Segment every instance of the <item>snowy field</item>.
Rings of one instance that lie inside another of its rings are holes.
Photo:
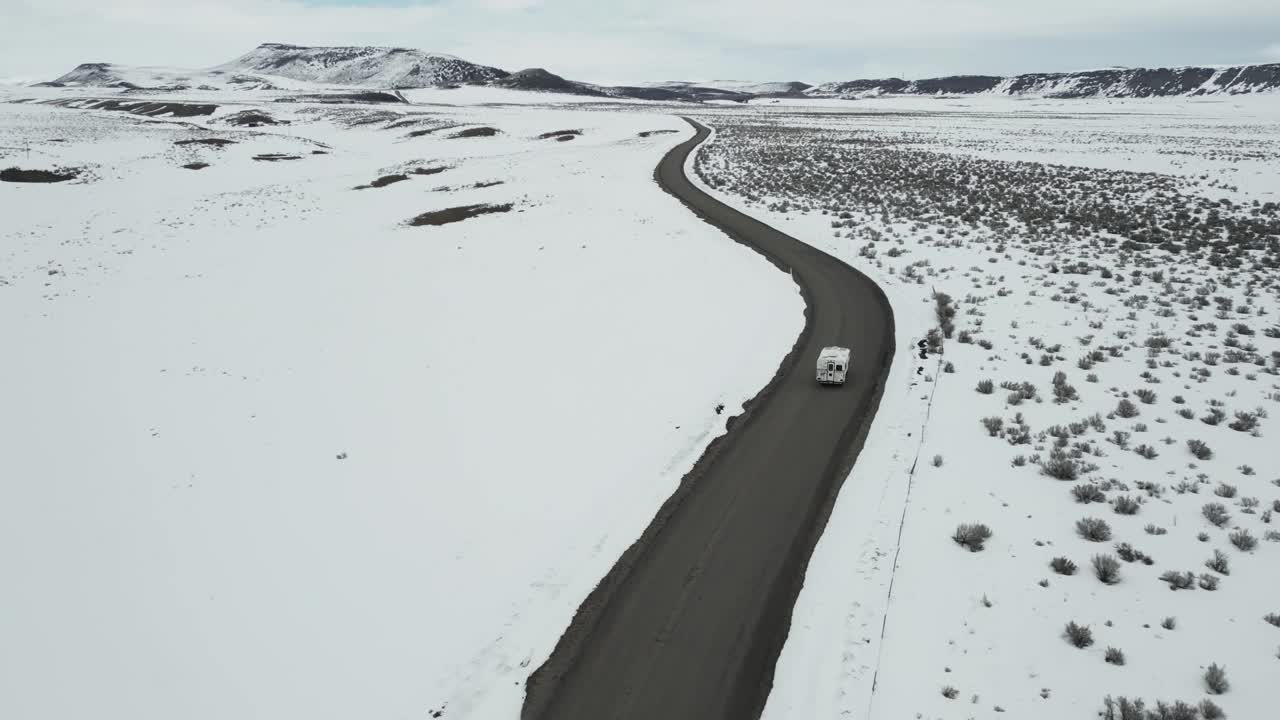
[[[865,270],[894,303],[900,346],[876,423],[812,561],[765,718],[1093,718],[1107,698],[1188,704],[1199,717],[1270,718],[1280,651],[1280,462],[1270,449],[1280,341],[1275,313],[1280,249],[1280,102],[1276,98],[1134,101],[955,100],[767,101],[692,109],[469,88],[405,92],[412,104],[338,105],[271,101],[291,93],[197,90],[156,99],[218,104],[211,114],[177,118],[48,105],[99,91],[0,86],[0,167],[65,174],[61,183],[0,182],[0,310],[5,482],[1,483],[0,717],[41,718],[517,718],[527,675],[545,659],[575,610],[741,403],[765,384],[803,326],[802,302],[791,279],[694,218],[652,183],[653,165],[691,131],[669,112],[691,112],[717,131],[690,168],[720,198]],[[1212,664],[1226,669],[1220,693],[1205,681]]]
[[[769,720],[827,718],[1117,718],[1274,717],[1274,682],[1280,675],[1280,520],[1280,457],[1275,450],[1280,334],[1276,316],[1280,253],[1280,101],[1263,97],[1210,101],[1057,101],[889,99],[866,102],[772,102],[697,115],[718,131],[694,162],[702,182],[726,201],[861,268],[885,288],[896,312],[900,348],[877,419],[812,561],[765,715]],[[1225,668],[1225,687],[1209,668]],[[1153,715],[1134,714],[1139,699]]]
[[[695,218],[651,180],[661,154],[692,133],[681,120],[658,112],[605,113],[541,107],[320,105],[239,100],[206,115],[174,119],[36,103],[85,95],[85,91],[0,89],[0,167],[75,175],[57,183],[0,182],[0,297],[3,478],[0,484],[0,717],[18,719],[517,718],[527,675],[545,660],[580,602],[643,528],[726,420],[771,377],[803,326],[803,302],[789,277]]]

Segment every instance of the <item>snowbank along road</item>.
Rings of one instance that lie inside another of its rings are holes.
[[[584,602],[550,659],[529,678],[522,719],[704,719],[757,717],[762,711],[807,563],[840,486],[856,456],[875,412],[893,354],[894,320],[886,297],[871,280],[845,263],[726,206],[694,187],[684,173],[690,153],[711,134],[707,128],[692,121],[697,134],[668,153],[656,169],[657,182],[701,217],[762,254],[797,280],[808,306],[804,331],[768,386],[748,404],[726,434],[711,445],[642,535]],[[835,344],[853,348],[852,374],[844,387],[819,387],[813,365],[822,346]],[[707,361],[733,363],[732,356]]]

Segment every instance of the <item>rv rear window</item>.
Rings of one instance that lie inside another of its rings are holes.
[[[835,370],[838,371],[843,371],[843,366],[838,364],[835,366]]]

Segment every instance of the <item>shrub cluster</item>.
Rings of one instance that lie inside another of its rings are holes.
[[[1136,698],[1132,699],[1122,696],[1115,698],[1108,696],[1103,700],[1103,710],[1097,714],[1103,720],[1223,720],[1225,715],[1219,706],[1208,699],[1204,699],[1198,704],[1192,704],[1182,701],[1165,702],[1159,700],[1150,708],[1142,699]]]
[[[1120,578],[1120,562],[1113,556],[1105,554],[1094,555],[1092,562],[1096,577],[1105,584],[1114,584],[1119,582]]]
[[[1111,539],[1111,527],[1103,520],[1095,518],[1084,518],[1076,522],[1076,530],[1081,537],[1087,540],[1095,542],[1104,542]]]
[[[1075,388],[1067,382],[1066,374],[1061,371],[1057,371],[1052,380],[1053,392],[1056,404],[1061,404],[1077,400],[1079,396]]]
[[[1218,527],[1224,527],[1229,520],[1230,515],[1224,505],[1220,503],[1208,503],[1203,506],[1202,511],[1203,516],[1211,523]]]
[[[962,523],[957,528],[951,539],[973,552],[982,551],[985,541],[992,537],[992,532],[987,525],[979,523]]]
[[[1066,624],[1064,631],[1064,635],[1068,641],[1077,648],[1084,648],[1092,645],[1094,641],[1091,629],[1087,626],[1078,625],[1075,621],[1071,621]]]
[[[1199,460],[1207,460],[1211,459],[1213,454],[1211,449],[1203,442],[1197,439],[1188,439],[1187,446],[1191,453]]]
[[[1167,583],[1172,591],[1190,589],[1194,588],[1196,577],[1192,572],[1179,573],[1176,571],[1167,571],[1161,575],[1159,579]]]
[[[1140,413],[1137,406],[1127,398],[1123,398],[1119,402],[1115,411],[1116,416],[1127,419],[1138,416]]]
[[[1224,575],[1229,575],[1229,560],[1227,556],[1219,550],[1215,549],[1214,554],[1210,559],[1205,562],[1205,565],[1215,572]]]

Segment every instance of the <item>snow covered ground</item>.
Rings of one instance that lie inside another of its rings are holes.
[[[518,107],[352,106],[262,103],[245,94],[207,116],[176,119],[14,102],[76,93],[10,87],[0,93],[0,168],[78,172],[76,179],[51,184],[0,182],[0,298],[3,479],[0,485],[0,718],[423,718],[515,718],[528,673],[544,661],[582,599],[636,536],[725,421],[770,378],[803,324],[803,303],[789,277],[696,219],[651,181],[658,158],[691,131],[669,115]],[[408,225],[421,214],[468,205],[511,208],[448,225]],[[231,121],[256,108],[290,125],[236,126]]]
[[[159,98],[219,103],[212,115],[176,119],[37,104],[90,92],[0,86],[0,166],[77,173],[57,184],[0,182],[0,322],[9,352],[0,355],[5,482],[0,483],[0,560],[9,588],[0,601],[0,717],[517,717],[526,675],[544,660],[576,608],[743,400],[763,386],[802,327],[802,303],[790,279],[693,218],[652,183],[652,166],[690,131],[664,108],[478,88],[406,91],[414,106],[271,103],[278,94],[188,90]],[[694,163],[721,198],[867,271],[894,303],[900,346],[876,423],[811,563],[766,718],[1094,718],[1106,696],[1213,703],[1235,719],[1267,718],[1280,654],[1279,602],[1280,465],[1267,440],[1277,397],[1275,224],[1280,194],[1280,102],[1260,97],[1219,100],[1103,101],[981,100],[771,101],[701,111],[718,134]],[[935,290],[950,296],[955,332],[922,359],[916,344],[939,322]],[[511,208],[446,225],[408,223],[434,210]],[[960,523],[986,523],[993,533],[977,553],[951,539]],[[1229,690],[1210,696],[1203,677],[1211,662],[1226,666]],[[1106,521],[1112,538],[1091,543],[1075,527],[1085,517]],[[1094,643],[1079,649],[1062,637],[1068,621],[1090,627]],[[1094,556],[1120,556],[1118,583],[1097,578]],[[263,111],[288,125],[241,126],[245,111]],[[1191,589],[1170,592],[1162,574],[1191,571]],[[1071,576],[1049,567],[1058,556],[1079,566]],[[1217,550],[1227,557],[1226,573],[1204,566]],[[1213,455],[1199,460],[1186,441],[1203,440]],[[1228,514],[1217,526],[1204,513],[1215,502]],[[1136,233],[1158,247],[1125,244]]]
[[[722,199],[865,270],[884,287],[895,309],[900,346],[876,421],[811,563],[765,718],[1089,718],[1104,710],[1104,697],[1215,704],[1230,717],[1246,720],[1274,716],[1274,680],[1280,676],[1280,626],[1280,571],[1280,457],[1273,449],[1280,333],[1276,318],[1280,218],[1280,105],[1274,96],[1213,101],[1052,101],[896,99],[854,103],[754,102],[750,111],[703,113],[718,134],[696,161],[703,179]],[[922,359],[917,343],[940,324],[934,292],[949,294],[955,332]],[[961,523],[985,523],[993,533],[978,553],[951,538]],[[1076,529],[1083,518],[1104,520],[1112,537],[1088,541]],[[1068,622],[1089,626],[1093,644],[1078,649],[1063,636]],[[1213,662],[1225,667],[1230,688],[1218,695],[1204,677]],[[1118,581],[1104,584],[1094,570],[1096,555],[1117,561]],[[1181,252],[1123,243],[1133,233],[1150,233]],[[1173,592],[1161,575],[1192,572],[1191,588]],[[1193,250],[1184,241],[1201,233],[1224,247]],[[1204,507],[1216,503],[1228,514],[1219,526],[1207,520]],[[1079,567],[1068,577],[1050,567],[1057,556]],[[1204,441],[1213,455],[1200,460],[1187,444]],[[1227,558],[1221,573],[1204,565],[1217,551]],[[1078,503],[1075,489],[1099,498],[1102,502]]]

